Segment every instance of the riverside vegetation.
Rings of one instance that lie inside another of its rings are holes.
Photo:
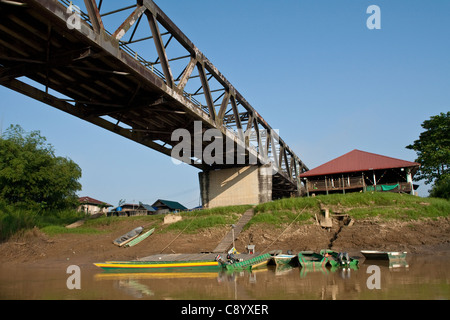
[[[448,218],[450,211],[450,201],[438,198],[424,198],[402,194],[373,192],[375,193],[364,193],[336,194],[306,198],[288,198],[274,201],[254,206],[255,215],[246,226],[247,229],[252,225],[270,225],[276,227],[282,227],[293,222],[298,225],[315,223],[315,214],[320,213],[320,205],[329,207],[331,212],[335,211],[344,212],[354,219],[378,218],[384,221],[395,220],[408,221],[428,218],[435,219],[442,217]],[[244,212],[253,207],[248,205],[223,207],[179,213],[183,219],[170,225],[163,225],[164,215],[141,216],[131,217],[103,217],[96,219],[88,219],[84,225],[78,228],[68,229],[65,226],[85,217],[84,214],[71,209],[46,211],[42,212],[35,210],[8,205],[0,201],[0,230],[1,240],[5,240],[14,234],[36,227],[49,236],[66,233],[79,233],[92,234],[108,232],[108,227],[125,219],[136,222],[136,224],[152,224],[160,232],[167,232],[172,231],[193,234],[209,228],[222,227],[236,223]]]

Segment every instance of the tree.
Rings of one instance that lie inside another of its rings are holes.
[[[441,178],[437,181],[436,181],[434,185],[430,191],[430,196],[433,197],[442,198],[450,200],[450,174],[445,174],[447,175],[441,176]]]
[[[78,181],[81,177],[81,168],[70,159],[55,156],[54,148],[46,142],[46,138],[41,136],[39,131],[34,131],[27,133],[18,125],[11,125],[0,138],[0,198],[11,204],[16,204],[20,203],[30,205],[37,204],[44,208],[61,209],[76,206],[78,202],[77,191],[81,190],[81,185]]]
[[[436,185],[445,180],[448,175],[450,175],[450,112],[449,112],[433,116],[428,120],[424,121],[421,126],[426,130],[420,134],[419,139],[412,144],[407,146],[406,148],[416,151],[418,157],[415,161],[421,164],[418,174],[415,177],[415,181],[425,179],[425,184],[435,183]]]

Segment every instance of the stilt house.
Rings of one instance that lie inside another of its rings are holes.
[[[400,192],[414,194],[414,190],[419,186],[413,184],[413,177],[419,168],[420,164],[372,153],[361,151],[356,149],[352,151],[319,166],[300,175],[305,184],[307,195],[311,195],[367,191],[379,191]]]

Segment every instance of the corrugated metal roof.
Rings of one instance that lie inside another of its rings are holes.
[[[368,152],[362,151],[356,149],[345,154],[300,175],[302,177],[307,177],[316,176],[337,174],[341,173],[356,172],[393,168],[417,167],[421,165],[419,163],[407,161]]]
[[[151,206],[156,207],[158,202],[164,203],[163,204],[171,209],[176,210],[187,210],[187,208],[183,206],[183,205],[178,202],[174,201],[159,199]]]
[[[86,197],[79,197],[79,202],[82,204],[90,204],[101,205],[103,204],[107,206],[107,207],[111,207],[113,206],[105,202],[100,201],[90,197],[84,196]]]

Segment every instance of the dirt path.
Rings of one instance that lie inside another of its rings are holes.
[[[430,248],[434,250],[450,250],[450,218],[442,218],[435,220],[428,219],[417,221],[391,221],[387,222],[375,219],[358,220],[351,226],[341,226],[335,223],[329,232],[317,225],[312,224],[297,226],[292,226],[284,232],[286,226],[278,228],[271,226],[266,227],[253,225],[242,232],[236,241],[236,247],[238,251],[245,252],[245,246],[251,243],[255,244],[257,252],[276,249],[297,251],[304,250],[318,250],[330,247],[339,251],[357,252],[362,249],[370,249],[400,251],[405,250],[411,253],[420,253],[429,252]],[[80,265],[109,260],[129,260],[159,253],[172,241],[171,245],[165,249],[163,253],[188,253],[209,252],[213,250],[229,230],[225,228],[214,228],[202,231],[196,234],[183,234],[173,241],[179,234],[174,232],[160,233],[156,232],[138,245],[130,248],[121,248],[111,244],[114,239],[135,227],[130,221],[124,220],[102,234],[93,235],[79,234],[67,234],[49,237],[37,229],[31,230],[20,236],[15,236],[8,241],[0,244],[0,264],[29,264],[50,265],[71,263]]]

